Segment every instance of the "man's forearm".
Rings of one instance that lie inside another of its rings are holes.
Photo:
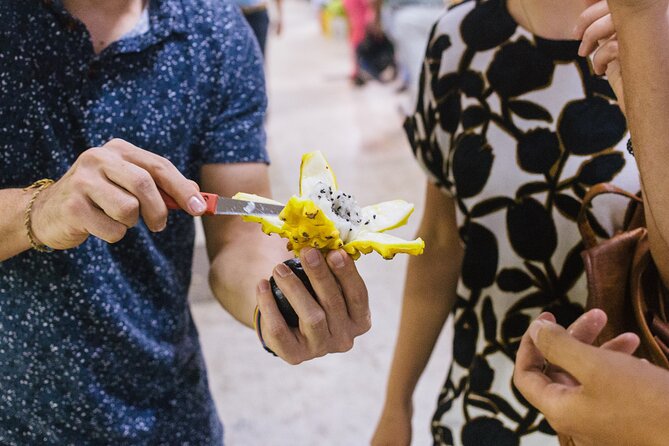
[[[230,241],[218,252],[212,260],[210,275],[210,284],[215,297],[230,314],[242,323],[250,327],[253,325],[252,317],[256,304],[256,287],[261,279],[269,279],[275,265],[290,257],[284,241],[275,236],[269,237],[261,232],[258,228],[253,228],[258,230],[241,239]]]
[[[0,261],[6,260],[30,248],[30,244],[25,225],[25,211],[29,203],[32,194],[28,191],[24,191],[20,189],[2,189],[0,192],[0,209],[2,209],[2,218],[0,218]]]

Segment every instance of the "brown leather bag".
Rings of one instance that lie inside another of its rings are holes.
[[[667,294],[651,256],[643,211],[643,200],[639,197],[607,183],[602,183],[592,187],[584,197],[578,220],[578,224],[585,247],[582,253],[588,288],[586,309],[599,308],[606,312],[609,320],[594,345],[600,345],[624,332],[633,332],[640,336],[641,344],[634,354],[668,370],[669,368],[669,325],[667,317],[669,306]],[[613,194],[625,196],[631,200],[625,219],[624,230],[605,240],[599,241],[587,217],[587,211],[593,199],[601,194]],[[574,442],[569,436],[559,435],[560,445],[565,446],[575,446]]]

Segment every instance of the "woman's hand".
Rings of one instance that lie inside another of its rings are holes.
[[[594,53],[592,60],[594,72],[599,75],[606,74],[608,80],[617,97],[621,111],[625,112],[624,103],[623,84],[620,65],[618,60],[619,52],[619,46],[612,17],[606,0],[600,0],[587,8],[581,15],[574,30],[574,38],[582,40],[579,50],[579,56],[586,57]]]
[[[581,342],[563,328],[551,321],[551,316],[544,315],[533,322],[524,336],[517,356],[514,383],[529,402],[542,412],[554,429],[561,433],[572,436],[578,445],[646,445],[665,444],[669,434],[669,429],[666,421],[669,414],[669,372],[629,355],[638,344],[636,335],[628,333],[620,335],[599,348]],[[555,377],[554,372],[544,373],[546,364],[550,364],[549,370],[555,368],[565,375]]]

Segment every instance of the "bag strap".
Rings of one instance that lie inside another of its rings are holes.
[[[588,218],[587,211],[591,203],[597,196],[605,194],[613,194],[623,196],[642,204],[641,198],[631,193],[609,183],[600,183],[591,187],[584,196],[577,220],[578,227],[587,250],[597,245],[597,237]]]

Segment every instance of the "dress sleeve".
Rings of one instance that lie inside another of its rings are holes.
[[[415,158],[425,173],[429,181],[436,185],[449,196],[454,196],[453,183],[449,178],[448,157],[450,150],[450,139],[448,134],[440,130],[439,115],[449,112],[435,100],[433,87],[442,74],[442,59],[450,45],[448,35],[442,31],[443,25],[440,20],[434,25],[429,38],[420,78],[416,108],[415,112],[405,120],[404,127]]]

